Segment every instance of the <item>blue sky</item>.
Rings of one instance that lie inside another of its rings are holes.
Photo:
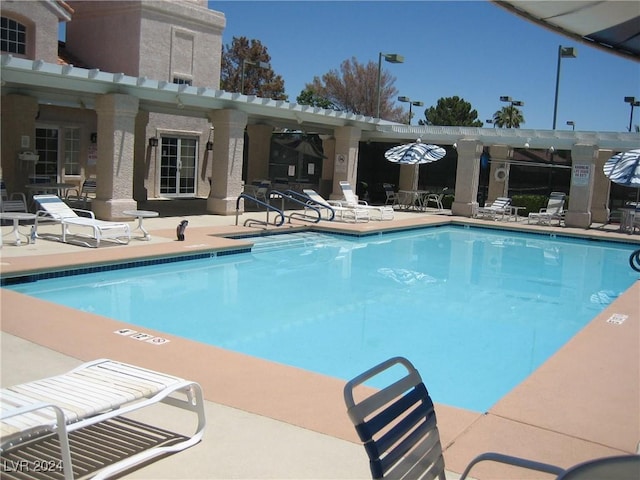
[[[436,105],[439,98],[457,95],[470,102],[483,122],[505,105],[498,100],[502,94],[526,102],[522,108],[526,123],[521,128],[552,129],[558,46],[574,46],[578,52],[577,58],[562,59],[557,121],[556,129],[571,129],[565,122],[573,119],[578,130],[627,132],[631,108],[624,100],[625,95],[640,98],[640,64],[572,40],[526,21],[486,1],[209,1],[209,8],[225,13],[227,22],[222,44],[230,44],[234,36],[258,40],[267,48],[274,71],[283,77],[289,100],[294,101],[306,84],[332,69],[338,70],[343,60],[354,57],[361,63],[377,62],[379,52],[401,54],[406,58],[403,64],[383,63],[383,67],[396,77],[395,85],[400,94],[425,103],[425,107],[414,107],[414,124],[424,116],[423,109]],[[640,108],[635,108],[633,124],[640,124]]]

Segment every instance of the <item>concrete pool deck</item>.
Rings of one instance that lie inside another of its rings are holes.
[[[114,330],[131,325],[2,290],[1,302],[2,340],[2,386],[6,386],[65,372],[83,361],[107,357],[178,375],[202,384],[207,402],[207,432],[203,441],[191,449],[157,461],[129,474],[126,478],[369,478],[368,460],[347,417],[342,397],[343,381],[153,331],[144,331],[171,340],[159,347],[114,334]],[[485,413],[472,412],[444,405],[436,405],[447,470],[460,473],[475,455],[488,451],[495,451],[568,467],[591,458],[635,452],[640,438],[640,281],[635,284],[605,309],[556,354]],[[221,237],[232,232],[247,232],[247,228],[234,226],[235,218],[201,214],[187,216],[169,213],[143,221],[153,238],[148,242],[133,239],[128,246],[104,246],[92,249],[40,239],[34,244],[17,247],[6,243],[1,251],[0,271],[4,277],[19,272],[50,270],[76,265],[116,262],[147,257],[187,254],[214,249],[233,249],[246,243]],[[555,227],[528,226],[525,222],[494,222],[412,212],[397,212],[395,221],[354,224],[324,222],[319,228],[364,231],[454,222],[567,234],[640,243],[640,236],[616,233],[615,228],[583,230]],[[482,463],[472,471],[475,478],[552,478],[542,474]],[[185,242],[175,242],[175,226],[183,217],[189,220]],[[606,322],[613,314],[628,315],[622,324]],[[246,214],[239,221],[257,214]]]

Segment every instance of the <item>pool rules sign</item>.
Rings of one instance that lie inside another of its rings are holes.
[[[589,183],[591,171],[591,165],[585,164],[577,164],[573,166],[572,177],[572,185],[577,186],[587,186]]]

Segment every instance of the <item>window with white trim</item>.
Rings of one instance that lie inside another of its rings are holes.
[[[76,127],[66,127],[64,130],[64,172],[65,176],[74,175],[81,175],[79,158],[80,154],[80,129]]]

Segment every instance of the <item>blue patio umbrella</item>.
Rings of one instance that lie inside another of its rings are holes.
[[[396,163],[410,165],[414,165],[430,163],[438,160],[442,158],[446,155],[445,149],[436,145],[422,143],[421,139],[416,139],[418,141],[397,146],[390,149],[385,152],[385,158],[390,161]]]
[[[619,153],[611,157],[605,164],[603,168],[604,174],[613,182],[621,185],[638,189],[638,195],[640,195],[640,149],[635,149]]]

